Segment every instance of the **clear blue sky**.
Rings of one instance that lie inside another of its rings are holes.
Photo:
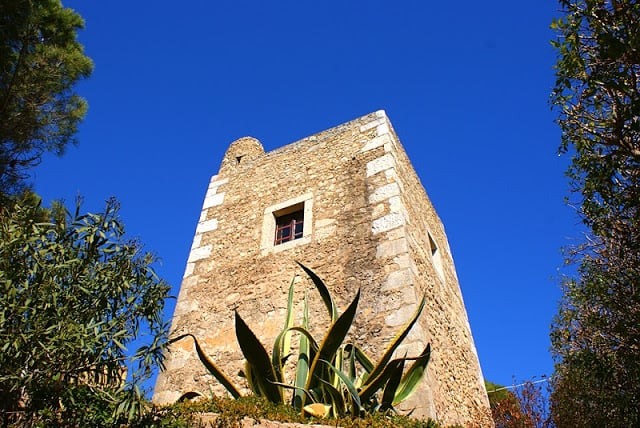
[[[559,12],[555,2],[474,1],[440,2],[412,1],[164,1],[147,2],[74,0],[66,2],[86,19],[86,28],[79,37],[96,64],[93,76],[78,87],[91,106],[78,136],[81,143],[59,158],[48,155],[34,173],[35,189],[48,200],[62,198],[71,203],[77,194],[84,195],[86,210],[99,210],[107,197],[118,197],[128,232],[163,259],[157,269],[177,294],[207,184],[231,141],[248,134],[261,140],[267,151],[381,108],[386,110],[428,193],[445,224],[485,377],[502,384],[552,373],[548,333],[560,293],[561,248],[579,235],[577,217],[563,202],[569,188],[563,174],[569,159],[556,155],[560,135],[547,102],[554,78],[550,23]]]

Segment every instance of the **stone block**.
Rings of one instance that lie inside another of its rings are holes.
[[[406,254],[408,251],[408,247],[406,238],[402,237],[403,238],[388,241],[384,241],[377,245],[376,258],[391,258],[395,257],[400,254]]]
[[[369,202],[373,204],[373,203],[377,203],[384,200],[387,200],[392,197],[400,195],[400,189],[396,181],[388,184],[378,188],[369,196]]]
[[[204,202],[203,205],[203,209],[205,209],[221,205],[223,203],[225,194],[223,191],[223,193],[215,194],[206,197]]]
[[[374,175],[380,172],[388,170],[394,168],[396,164],[394,157],[388,153],[380,157],[375,159],[367,163],[366,170],[366,176],[369,177]]]
[[[406,269],[395,271],[390,273],[384,282],[381,288],[382,291],[386,291],[395,290],[410,286],[414,283],[414,277],[410,270]]]
[[[196,234],[200,234],[216,230],[218,227],[218,220],[216,219],[213,219],[199,223],[196,229]]]
[[[405,223],[405,218],[403,213],[395,212],[396,213],[391,213],[380,218],[373,220],[371,230],[374,235],[391,230],[404,225]]]
[[[188,260],[189,263],[208,258],[211,254],[212,249],[212,245],[207,245],[205,246],[196,248],[191,251]]]

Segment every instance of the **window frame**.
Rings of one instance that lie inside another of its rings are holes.
[[[281,245],[287,242],[302,238],[304,235],[304,203],[300,203],[284,210],[278,211],[273,213],[275,217],[275,228],[274,245]],[[285,231],[289,232],[285,235],[283,232]]]
[[[307,193],[265,208],[263,215],[263,222],[261,238],[261,250],[263,255],[288,249],[309,243],[312,239],[313,209],[313,193]],[[303,228],[301,237],[276,244],[276,236],[277,218],[293,213],[301,210],[303,214],[302,221]]]

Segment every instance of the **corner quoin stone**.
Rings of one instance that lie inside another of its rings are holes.
[[[172,321],[171,334],[194,333],[207,354],[240,386],[245,381],[234,375],[243,368],[243,358],[235,339],[233,313],[237,310],[267,348],[271,346],[285,319],[288,286],[294,275],[297,294],[309,288],[313,334],[321,338],[329,322],[319,297],[294,261],[301,261],[323,278],[342,311],[358,289],[362,290],[358,313],[348,337],[376,360],[425,295],[427,304],[421,316],[403,344],[403,352],[418,353],[430,342],[433,353],[423,382],[405,407],[418,417],[431,417],[446,425],[483,421],[482,426],[491,426],[489,407],[480,367],[444,228],[384,111],[378,111],[266,153],[260,141],[250,136],[231,143],[217,172],[208,185]],[[171,403],[188,391],[226,393],[199,361],[191,342],[175,343],[167,357],[167,369],[158,376],[153,399],[157,403]],[[303,213],[304,229],[301,238],[274,245],[277,217],[298,210]]]

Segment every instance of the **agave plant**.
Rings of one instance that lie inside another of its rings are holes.
[[[244,375],[253,394],[264,397],[275,403],[289,403],[302,412],[320,417],[331,416],[340,417],[348,414],[359,416],[367,412],[393,410],[396,405],[405,400],[413,393],[423,376],[430,357],[430,345],[417,357],[392,358],[393,354],[405,338],[417,320],[425,305],[424,296],[412,317],[391,342],[376,365],[359,346],[344,342],[355,316],[360,296],[359,290],[345,311],[340,315],[328,289],[322,280],[311,270],[302,264],[298,263],[312,281],[319,293],[331,319],[331,323],[322,340],[318,342],[310,333],[308,301],[306,291],[303,301],[303,318],[300,325],[294,324],[294,280],[289,287],[287,311],[283,328],[275,340],[271,357],[258,339],[236,311],[235,315],[236,337],[246,361]],[[191,334],[184,334],[172,339],[171,343],[190,337],[194,340],[197,354],[204,366],[227,390],[235,398],[241,397],[241,392],[204,352],[195,336]],[[284,366],[291,353],[292,334],[297,334],[299,338],[293,385],[285,382]],[[199,394],[190,391],[182,397],[191,398]],[[411,362],[410,368],[404,370],[406,362]]]

